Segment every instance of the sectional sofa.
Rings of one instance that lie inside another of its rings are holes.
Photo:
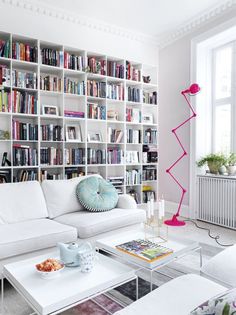
[[[56,246],[57,242],[71,242],[96,238],[98,234],[111,233],[116,229],[127,229],[145,221],[145,211],[138,208],[133,198],[128,195],[123,195],[119,196],[117,207],[111,211],[96,213],[85,211],[79,202],[75,193],[77,184],[86,177],[80,177],[69,180],[47,180],[40,183],[36,181],[4,184],[0,185],[0,275],[4,264],[36,255],[49,252],[51,248]]]

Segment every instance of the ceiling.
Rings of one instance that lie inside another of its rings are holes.
[[[198,0],[196,1],[190,0],[121,0],[41,0],[39,1],[49,7],[49,5],[62,10],[90,18],[94,19],[133,31],[153,36],[158,37],[168,32],[174,31],[178,27],[192,19],[202,14],[216,5],[225,3],[225,0]],[[39,2],[38,0],[33,0],[32,2],[36,1]]]

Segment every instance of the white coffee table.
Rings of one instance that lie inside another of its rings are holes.
[[[18,262],[5,265],[3,271],[3,275],[21,295],[26,301],[36,314],[45,315],[50,314],[57,314],[79,304],[95,297],[121,285],[137,278],[133,269],[104,255],[98,254],[98,258],[93,269],[90,273],[81,273],[79,268],[65,268],[58,277],[50,280],[42,279],[36,271],[35,265],[50,257],[57,257],[58,253],[51,253],[51,255],[45,255],[36,257]],[[4,302],[4,281],[2,281],[2,314],[4,314],[3,310]]]
[[[128,231],[130,232],[118,233],[113,235],[96,241],[96,245],[97,249],[107,253],[125,262],[135,266],[139,269],[144,269],[150,272],[150,289],[152,292],[153,284],[153,273],[159,269],[195,251],[199,251],[199,256],[200,268],[202,265],[202,257],[201,248],[198,242],[186,239],[170,236],[168,240],[164,244],[162,239],[155,238],[141,230]],[[173,253],[157,260],[153,262],[149,262],[141,259],[132,255],[126,253],[117,249],[116,246],[126,242],[131,241],[137,239],[144,239],[149,237],[150,236],[150,240],[154,242],[160,242],[160,245],[162,245],[173,250]]]

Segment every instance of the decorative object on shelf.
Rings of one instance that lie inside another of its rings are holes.
[[[164,221],[166,225],[175,226],[181,226],[185,225],[185,222],[183,221],[178,220],[184,196],[185,195],[187,191],[171,172],[171,171],[187,154],[187,153],[182,143],[177,134],[177,130],[183,126],[192,119],[196,117],[196,113],[190,103],[186,95],[187,93],[191,96],[193,96],[200,92],[200,88],[198,84],[194,83],[187,89],[181,92],[181,93],[185,99],[192,114],[192,115],[172,130],[172,132],[175,136],[180,146],[183,151],[182,155],[167,169],[166,168],[166,173],[170,175],[182,191],[181,197],[180,200],[176,214],[173,215],[172,219]]]
[[[117,121],[119,117],[118,116],[118,112],[114,110],[108,110],[107,113],[107,118],[108,120],[112,120]]]
[[[11,170],[0,170],[0,184],[7,183],[11,182]]]
[[[236,173],[236,155],[235,153],[231,153],[227,159],[226,162],[226,168],[229,176],[234,176]]]
[[[144,84],[145,83],[150,83],[151,81],[151,77],[149,76],[142,76]]]
[[[218,174],[219,172],[220,167],[226,164],[227,162],[227,158],[222,154],[215,154],[211,153],[202,158],[197,162],[197,166],[200,167],[204,166],[206,163],[208,167],[211,174]]]
[[[1,130],[0,131],[0,140],[9,140],[10,138],[10,132],[9,131]]]
[[[49,105],[42,105],[42,114],[48,116],[58,116],[58,108],[57,106]]]
[[[80,124],[75,124],[73,125],[67,125],[65,126],[66,136],[66,141],[69,142],[82,142],[82,138]]]
[[[8,155],[8,153],[6,152],[3,153],[2,161],[2,165],[3,167],[6,166],[7,163],[7,166],[11,166],[11,162],[9,161],[7,157]]]
[[[142,118],[144,124],[153,124],[153,114],[151,113],[143,113]]]
[[[102,142],[102,133],[101,135],[100,131],[88,131],[88,142],[94,142],[98,143]]]

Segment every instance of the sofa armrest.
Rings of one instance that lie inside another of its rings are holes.
[[[137,207],[136,201],[135,201],[133,197],[127,194],[121,194],[123,195],[119,195],[119,197],[118,202],[116,207],[118,208],[125,209],[136,209]]]

